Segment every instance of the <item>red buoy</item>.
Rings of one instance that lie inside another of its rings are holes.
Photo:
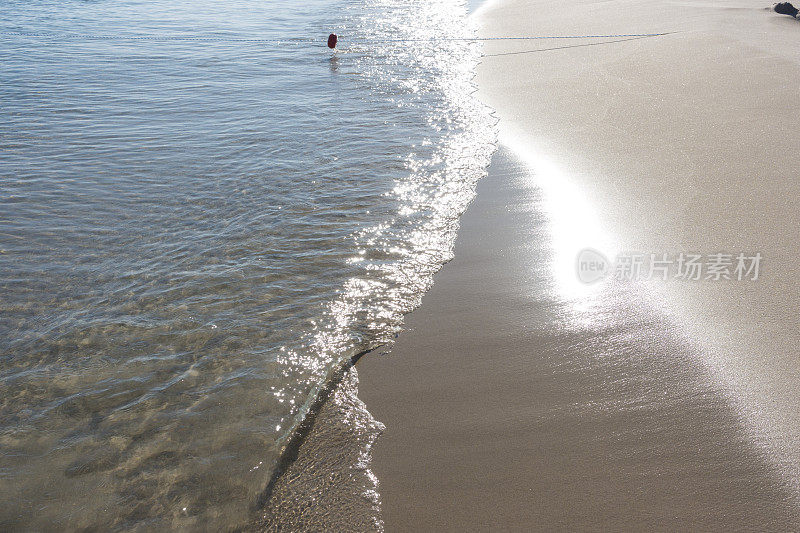
[[[338,39],[337,35],[333,33],[329,35],[327,42],[327,46],[332,49],[336,47]]]

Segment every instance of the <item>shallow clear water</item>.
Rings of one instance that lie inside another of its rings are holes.
[[[302,5],[275,1],[5,1],[0,21],[0,375],[0,527],[220,528],[244,523],[270,477],[284,443],[331,372],[352,355],[390,341],[442,263],[450,258],[458,217],[472,197],[493,149],[493,125],[473,95],[472,72],[480,50],[471,42],[428,39],[470,36],[465,7],[461,1],[316,0]],[[333,54],[323,44],[329,30],[341,34],[340,49]],[[152,36],[206,38],[202,40],[156,39]],[[245,42],[241,39],[281,39],[277,42]]]

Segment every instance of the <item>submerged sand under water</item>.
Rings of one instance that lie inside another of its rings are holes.
[[[484,107],[475,97],[472,70],[480,52],[475,43],[457,40],[434,43],[430,36],[464,36],[467,13],[461,0],[397,2],[382,0],[292,2],[240,0],[230,2],[162,0],[60,3],[7,0],[0,23],[3,82],[0,86],[0,477],[0,529],[230,529],[248,523],[292,433],[332,373],[356,353],[393,339],[404,314],[416,305],[434,273],[451,256],[457,223],[487,165],[496,140]],[[320,38],[333,29],[347,35],[334,53]],[[366,442],[373,431],[348,415],[358,444]],[[372,520],[371,501],[365,501],[365,520]],[[336,464],[346,474],[357,463]],[[361,462],[359,454],[339,456]]]

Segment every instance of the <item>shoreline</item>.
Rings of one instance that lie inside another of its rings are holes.
[[[556,5],[534,0],[507,0],[480,8],[481,36],[681,32],[669,36],[564,49],[513,42],[487,42],[478,76],[479,94],[499,114],[502,145],[462,222],[453,261],[443,268],[388,356],[369,356],[359,361],[361,400],[386,429],[374,447],[373,463],[387,531],[422,529],[673,529],[677,528],[790,530],[800,528],[797,500],[798,413],[796,347],[798,318],[791,313],[798,299],[791,258],[798,239],[789,233],[800,212],[790,201],[799,185],[788,180],[800,162],[793,144],[800,112],[782,105],[800,77],[800,63],[790,55],[796,22],[747,5],[678,7],[649,1],[633,10],[632,2]],[[769,275],[758,284],[650,284],[633,292],[612,286],[588,292],[561,279],[566,267],[574,278],[574,254],[583,246],[605,249],[667,251],[761,251],[771,258]],[[576,206],[592,214],[575,217]],[[759,188],[750,186],[757,171]]]

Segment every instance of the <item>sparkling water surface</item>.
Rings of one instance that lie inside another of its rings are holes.
[[[0,432],[0,528],[225,528],[245,524],[273,471],[283,445],[332,371],[352,355],[390,341],[451,251],[459,216],[471,198],[493,150],[493,122],[473,94],[472,75],[480,51],[474,43],[425,39],[471,36],[462,1],[317,0],[307,3],[243,0],[229,2],[166,0],[31,1],[5,0],[0,18]],[[329,31],[341,34],[340,49],[334,54],[323,45]],[[182,41],[141,37],[202,37]],[[244,42],[240,39],[276,39],[280,42]]]

